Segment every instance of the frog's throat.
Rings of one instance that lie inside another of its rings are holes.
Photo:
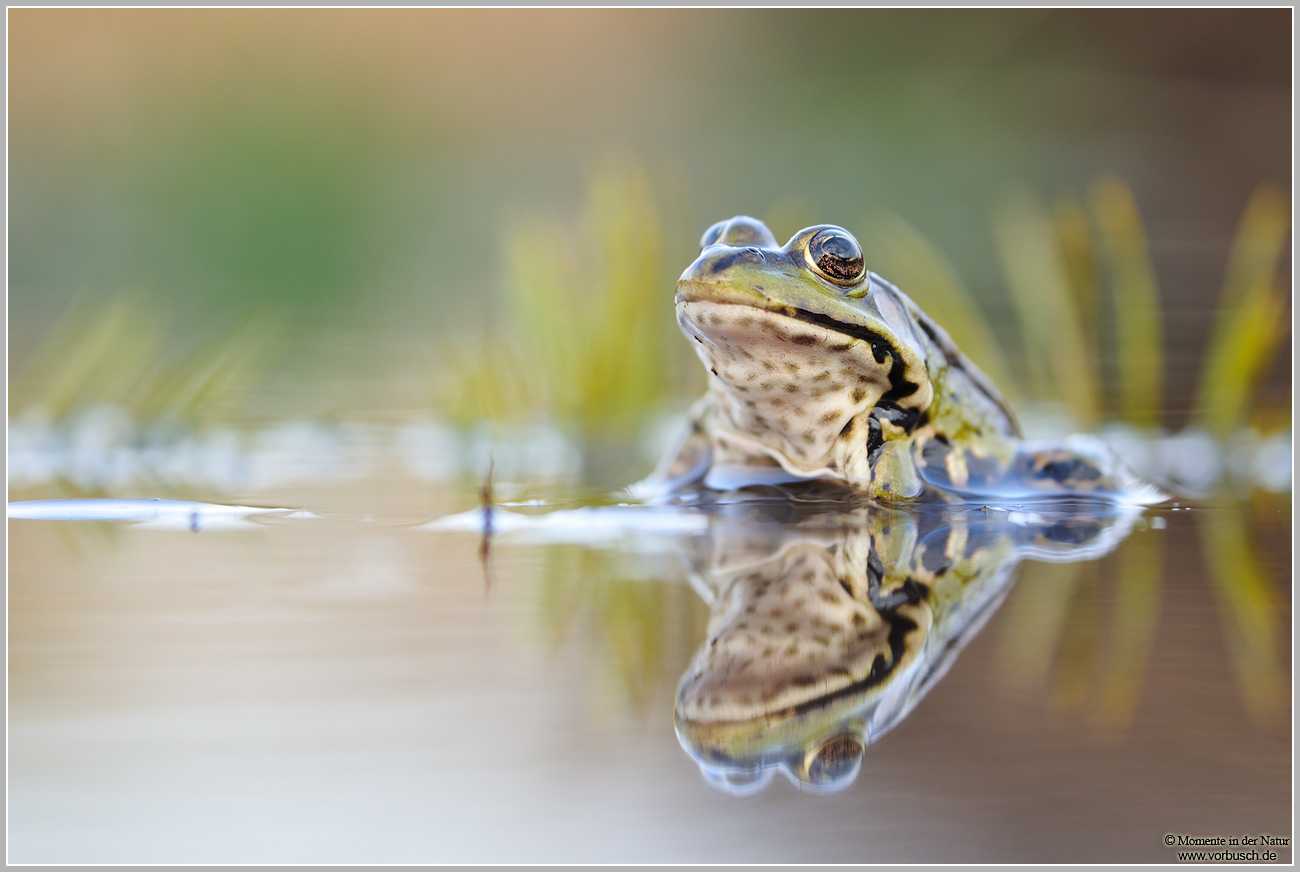
[[[708,642],[702,646],[678,690],[677,718],[694,724],[755,722],[783,711],[791,716],[822,708],[831,700],[850,695],[860,701],[908,667],[923,645],[932,619],[922,587],[909,588],[898,601],[887,605],[852,593],[834,554],[815,542],[785,553],[768,565],[742,569],[724,584],[713,606]]]
[[[908,409],[926,409],[932,398],[932,387],[915,355],[904,355],[886,334],[794,307],[769,308],[742,303],[678,298],[678,320],[711,375],[710,391],[717,400],[711,430],[716,440],[751,455],[756,448],[793,474],[816,477],[835,469],[834,451],[836,443],[854,419],[882,403]]]

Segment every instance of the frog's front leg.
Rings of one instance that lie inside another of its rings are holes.
[[[920,495],[924,486],[915,462],[911,439],[906,437],[887,439],[892,433],[887,432],[878,418],[867,412],[853,418],[838,437],[833,449],[833,458],[838,469],[842,471],[849,485],[870,494],[873,498],[884,501],[912,499]]]
[[[666,496],[702,481],[713,463],[713,449],[705,419],[712,404],[712,398],[707,396],[690,410],[688,428],[678,437],[678,441],[665,455],[656,469],[646,478],[628,487],[628,493],[635,499],[654,499]]]

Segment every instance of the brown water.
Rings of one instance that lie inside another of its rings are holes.
[[[396,484],[402,518],[278,520],[235,531],[163,531],[97,522],[10,521],[9,860],[16,862],[418,862],[447,861],[1172,862],[1165,834],[1291,837],[1289,500],[1153,511],[1115,553],[1090,563],[1023,565],[1009,598],[909,717],[868,751],[850,789],[830,797],[804,794],[780,777],[755,797],[737,799],[708,785],[674,736],[674,688],[703,634],[708,612],[661,543],[625,538],[602,548],[496,543],[485,578],[476,535],[433,532],[406,524],[475,503],[473,494],[432,494]],[[377,503],[372,492],[302,495],[297,503],[339,512]],[[1251,530],[1248,565],[1233,583],[1212,571],[1213,554],[1242,562],[1235,526],[1245,518]]]

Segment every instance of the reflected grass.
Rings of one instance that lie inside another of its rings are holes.
[[[1084,722],[1098,738],[1117,741],[1130,725],[1140,702],[1160,621],[1166,570],[1163,532],[1150,530],[1132,535],[1113,554],[1095,563],[1074,565],[1027,564],[1005,608],[994,656],[994,672],[1001,686],[1018,694],[1044,689],[1049,708],[1068,720]],[[1225,655],[1247,714],[1257,724],[1271,723],[1289,709],[1288,681],[1281,659],[1283,617],[1288,607],[1263,565],[1246,529],[1246,512],[1236,504],[1224,504],[1200,511],[1197,533],[1204,556],[1204,578],[1214,598],[1223,631]]]
[[[1240,506],[1229,504],[1204,513],[1199,518],[1200,536],[1215,599],[1221,614],[1228,657],[1248,711],[1258,721],[1274,720],[1289,710],[1288,682],[1278,654],[1281,638],[1280,618],[1284,608],[1275,584],[1263,567],[1257,551],[1251,546],[1247,516]]]
[[[535,590],[553,657],[566,645],[580,638],[588,662],[601,663],[597,683],[613,688],[622,708],[644,715],[663,689],[673,687],[698,642],[697,633],[703,632],[705,609],[681,579],[680,570],[657,561],[634,560],[637,555],[578,547],[548,547],[544,552]]]
[[[1003,628],[994,651],[995,673],[1004,687],[1021,693],[1045,686],[1049,707],[1065,719],[1086,721],[1097,735],[1113,740],[1122,735],[1137,709],[1158,624],[1163,574],[1163,537],[1151,530],[1130,535],[1112,555],[1096,562],[1064,565],[1030,563],[1021,568],[1022,575],[1005,610]]]
[[[1116,590],[1109,638],[1106,643],[1106,655],[1102,658],[1097,705],[1091,710],[1093,724],[1102,731],[1114,735],[1120,733],[1131,721],[1138,704],[1159,618],[1162,581],[1164,577],[1164,542],[1162,537],[1148,534],[1132,536],[1119,551],[1114,561],[1114,582]]]

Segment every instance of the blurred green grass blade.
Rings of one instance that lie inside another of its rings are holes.
[[[493,344],[487,337],[474,340],[448,338],[438,345],[436,368],[438,375],[435,390],[440,410],[459,426],[468,427],[484,421],[515,424],[520,423],[529,406],[521,399],[527,392],[521,384],[525,372],[513,348]]]
[[[1273,185],[1265,184],[1255,190],[1247,204],[1231,247],[1224,288],[1224,305],[1237,305],[1243,303],[1251,294],[1260,294],[1272,288],[1275,265],[1288,238],[1290,208],[1285,194]]]
[[[12,401],[18,409],[39,408],[57,422],[96,406],[113,406],[127,413],[142,428],[162,423],[190,430],[233,417],[248,397],[274,357],[280,325],[271,313],[260,309],[245,316],[219,336],[179,356],[167,353],[163,340],[165,318],[158,307],[131,296],[122,296],[102,306],[75,305],[50,333],[23,370]]]
[[[1279,657],[1280,638],[1279,631],[1284,615],[1284,608],[1250,541],[1245,515],[1239,504],[1226,503],[1219,507],[1204,510],[1200,516],[1199,530],[1209,576],[1219,610],[1229,662],[1248,711],[1254,720],[1265,721],[1281,716],[1290,706],[1289,684]]]
[[[270,313],[259,311],[246,315],[226,332],[165,367],[161,367],[132,397],[131,405],[141,419],[197,427],[231,418],[253,389],[274,356],[280,332],[278,322]]]
[[[508,247],[505,309],[496,320],[502,325],[487,338],[487,357],[490,361],[493,348],[519,349],[519,362],[527,365],[519,374],[526,383],[530,409],[549,409],[562,419],[571,416],[578,403],[583,375],[579,356],[584,338],[584,320],[590,316],[587,307],[575,307],[576,287],[580,282],[568,239],[556,222],[537,219],[524,224],[511,233]]]
[[[147,379],[159,353],[162,319],[157,310],[130,296],[124,295],[102,305],[76,304],[62,317],[38,348],[17,379],[11,399],[11,412],[33,407],[41,409],[57,421],[96,405],[108,404],[119,405]]]
[[[1121,732],[1130,724],[1140,698],[1143,681],[1153,644],[1159,617],[1161,587],[1163,575],[1163,538],[1159,533],[1138,532],[1128,538],[1107,565],[1113,569],[1116,591],[1111,633],[1103,663],[1102,687],[1092,715],[1094,724],[1112,736]]]
[[[587,441],[627,437],[660,405],[670,386],[671,361],[689,350],[673,333],[671,270],[665,248],[665,223],[644,168],[631,160],[611,160],[591,175],[579,217],[570,223],[536,215],[520,222],[510,231],[503,274],[504,302],[493,316],[482,356],[468,351],[463,340],[450,345],[438,364],[446,377],[440,389],[440,404],[462,422],[476,411],[496,420],[551,420]]]
[[[536,604],[533,610],[540,620],[551,655],[555,657],[575,633],[575,626],[587,613],[587,601],[594,595],[593,588],[594,580],[584,573],[584,561],[588,552],[575,546],[547,547],[541,554],[540,568],[535,562],[526,565],[537,568],[538,576],[536,582],[527,586],[535,592]]]
[[[601,295],[600,302],[590,310],[601,316],[589,325],[588,341],[592,350],[587,374],[591,382],[584,410],[592,430],[607,425],[623,433],[634,427],[642,409],[658,395],[661,375],[651,364],[664,358],[664,318],[651,318],[658,302],[664,303],[663,312],[668,312],[671,286],[664,267],[663,221],[654,204],[645,171],[638,165],[617,161],[598,172],[591,183],[582,236],[595,242],[591,249],[597,265],[592,293]]]
[[[1256,384],[1290,327],[1286,316],[1287,292],[1277,284],[1276,267],[1287,240],[1290,224],[1288,204],[1281,192],[1267,185],[1253,193],[1233,242],[1225,284],[1199,386],[1197,404],[1198,424],[1225,439],[1244,425]]]
[[[1235,312],[1220,312],[1211,351],[1204,365],[1198,403],[1198,424],[1221,438],[1228,438],[1246,424],[1252,397],[1260,376],[1288,330],[1285,296],[1279,293],[1253,297]]]
[[[1085,210],[1074,197],[1062,197],[1052,209],[1052,224],[1064,274],[1078,313],[1086,347],[1095,353],[1099,346],[1101,298],[1096,247],[1091,225]]]
[[[1065,273],[1046,211],[1032,195],[1022,190],[1008,197],[995,212],[993,226],[996,242],[1012,299],[1018,314],[1029,360],[1028,367],[1035,391],[1042,399],[1053,399],[1063,403],[1083,426],[1096,424],[1099,410],[1097,380],[1090,362],[1079,317],[1072,302]]]
[[[951,262],[916,229],[899,217],[891,215],[873,215],[864,222],[869,269],[880,273],[914,299],[922,309],[944,327],[964,353],[998,385],[1011,393],[1024,392],[1025,386],[1011,377],[1001,345],[994,336],[974,297],[958,276]]]
[[[1113,311],[1115,315],[1116,357],[1120,419],[1140,428],[1154,428],[1159,425],[1163,394],[1164,338],[1158,287],[1146,243],[1146,237],[1134,197],[1129,187],[1114,176],[1106,176],[1092,186],[1090,201],[1109,269]]]

